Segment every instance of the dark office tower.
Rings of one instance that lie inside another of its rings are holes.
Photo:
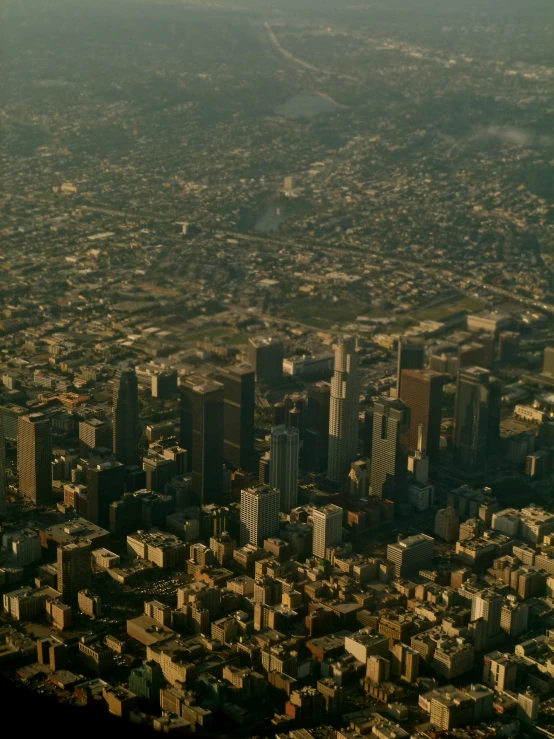
[[[298,429],[281,425],[271,429],[270,457],[271,461],[270,468],[270,478],[269,483],[271,487],[279,491],[280,499],[280,511],[287,513],[297,506],[298,488],[299,453],[299,434]]]
[[[18,430],[17,453],[19,477],[19,490],[22,495],[32,500],[35,504],[40,505],[51,500],[52,496],[52,429],[51,420],[42,413],[35,413],[18,418]]]
[[[498,360],[505,362],[512,362],[517,359],[519,352],[520,333],[516,332],[503,332],[499,334],[498,347]]]
[[[321,381],[316,383],[308,388],[304,425],[304,438],[302,454],[302,464],[305,469],[320,472],[327,470],[328,458],[330,399],[330,383]]]
[[[219,382],[194,374],[184,379],[181,386],[181,391],[186,411],[184,415],[187,422],[192,422],[191,445],[192,450],[192,479],[193,491],[201,505],[219,502],[222,496],[223,488],[224,426],[224,386]]]
[[[224,403],[224,461],[236,469],[252,470],[254,447],[255,376],[252,368],[248,365],[240,365],[224,369],[216,378],[223,385]]]
[[[111,449],[112,445],[112,431],[107,423],[96,418],[91,419],[79,422],[79,450],[81,455],[85,456],[89,454],[96,448],[101,447]]]
[[[77,601],[79,591],[90,587],[92,578],[91,555],[91,541],[86,538],[77,542],[58,546],[57,555],[58,583],[58,589],[62,594],[63,602],[68,605]]]
[[[4,431],[1,417],[0,420],[0,517],[6,514],[7,506],[7,488],[6,467],[5,444]]]
[[[457,468],[470,474],[483,471],[486,466],[488,456],[496,451],[499,435],[501,384],[491,376],[487,370],[479,367],[472,367],[458,371],[455,414],[454,463]]]
[[[357,367],[357,357],[354,338],[350,336],[344,336],[338,342],[335,355],[335,366],[330,395],[329,445],[328,456],[328,477],[332,482],[345,483],[351,468],[351,464],[357,457],[358,445],[359,399],[360,391]]]
[[[282,342],[271,337],[258,337],[250,339],[248,349],[249,364],[254,368],[256,381],[265,384],[270,384],[278,382],[282,379],[282,370],[284,355],[284,347]]]
[[[288,427],[298,428],[300,439],[303,439],[303,434],[305,418],[306,400],[305,396],[300,393],[294,393],[294,394],[286,396],[284,401],[286,411],[284,424]]]
[[[364,415],[362,431],[362,457],[370,459],[372,455],[373,433],[373,410],[371,409],[364,412]]]
[[[554,347],[546,347],[544,351],[543,360],[543,374],[554,375]]]
[[[273,405],[272,412],[273,416],[272,421],[272,426],[276,426],[286,424],[286,420],[287,410],[284,401],[279,401]]]
[[[113,399],[113,450],[118,461],[125,465],[138,464],[139,458],[140,426],[139,422],[138,389],[137,377],[134,367],[127,367],[117,371],[114,384]]]
[[[189,390],[185,390],[185,385],[181,384],[179,389],[180,391],[180,430],[179,439],[180,447],[187,451],[187,472],[192,472],[193,432],[193,393]]]
[[[88,504],[88,519],[104,528],[109,529],[110,517],[110,504],[121,499],[125,490],[125,467],[113,458],[97,462],[86,469],[86,480]]]
[[[432,461],[438,457],[440,445],[442,398],[442,392],[445,376],[431,370],[402,370],[402,394],[401,399],[410,410],[410,422],[409,451],[413,452],[417,449],[418,441],[418,424],[423,424],[424,429],[423,448]]]
[[[406,338],[402,337],[399,341],[398,350],[397,379],[397,397],[401,398],[402,370],[424,369],[425,364],[425,347],[423,343],[417,343]]]
[[[378,497],[396,502],[404,502],[407,490],[407,473],[408,447],[410,428],[410,411],[401,400],[383,396],[374,405],[374,426],[372,450],[371,482],[372,494]]]

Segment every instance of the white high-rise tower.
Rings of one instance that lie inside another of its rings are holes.
[[[282,424],[271,429],[270,462],[270,474],[269,483],[271,487],[277,489],[280,495],[280,511],[288,513],[297,505],[299,456],[299,430],[294,427],[288,428]]]
[[[346,482],[350,469],[351,462],[356,459],[358,450],[358,433],[359,399],[360,391],[357,370],[357,357],[354,338],[350,336],[344,336],[339,341],[336,349],[334,375],[331,386],[329,433],[329,449],[328,476],[331,481],[338,482]]]

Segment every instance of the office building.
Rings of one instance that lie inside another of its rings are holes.
[[[166,683],[161,666],[154,660],[143,661],[143,664],[132,669],[129,676],[129,688],[131,692],[139,698],[144,700],[147,706],[159,713],[160,701],[160,691]]]
[[[250,544],[261,547],[265,539],[278,536],[279,532],[279,492],[268,485],[248,488],[241,491],[240,521],[240,547]]]
[[[124,481],[125,475],[124,465],[116,461],[112,454],[110,457],[100,460],[91,460],[91,465],[86,468],[87,503],[87,512],[86,517],[92,522],[105,528],[109,528],[110,520],[110,507],[112,503],[121,499],[125,491]]]
[[[248,470],[252,469],[254,450],[255,371],[248,365],[240,365],[224,369],[218,375],[217,379],[223,386],[224,405],[223,409],[224,421],[224,461],[235,469]]]
[[[482,618],[486,624],[486,634],[487,638],[493,637],[501,633],[501,621],[503,601],[502,596],[497,592],[490,590],[486,590],[478,593],[472,598],[471,613],[471,622]]]
[[[550,375],[554,375],[554,346],[550,347],[546,347],[544,351],[543,360],[543,374]]]
[[[425,369],[423,370],[402,370],[401,394],[400,398],[410,410],[410,427],[408,445],[410,453],[417,449],[419,424],[423,424],[423,448],[433,462],[438,457],[440,445],[443,387],[445,376],[432,370]]]
[[[0,517],[4,516],[7,510],[7,485],[6,466],[5,443],[4,430],[2,421],[0,417]]]
[[[3,425],[5,441],[17,441],[18,435],[18,421],[19,417],[24,416],[28,414],[28,409],[11,403],[5,403],[0,406],[0,423]]]
[[[223,495],[224,420],[224,386],[219,382],[197,375],[184,378],[181,385],[181,447],[187,449],[189,456],[192,460],[192,486],[194,494],[201,505],[219,502]]]
[[[532,723],[537,720],[539,713],[539,708],[541,700],[540,696],[529,689],[524,693],[518,694],[518,698],[517,717],[526,723]]]
[[[425,347],[423,343],[419,343],[403,337],[399,340],[398,349],[397,374],[397,397],[402,399],[402,372],[406,370],[419,370],[423,369],[425,362]]]
[[[68,604],[77,602],[79,591],[90,589],[92,575],[91,556],[91,541],[85,539],[76,542],[58,546],[57,552],[58,590],[62,595],[63,601]]]
[[[436,515],[434,531],[435,535],[444,540],[450,542],[456,541],[458,539],[460,528],[460,523],[458,515],[453,506],[448,506],[447,508],[439,510]]]
[[[408,447],[410,428],[410,411],[401,400],[384,396],[374,404],[374,417],[372,451],[371,482],[372,494],[380,498],[388,499],[397,502],[404,502],[407,497]]]
[[[270,385],[280,381],[283,373],[284,347],[282,342],[274,338],[261,336],[261,337],[250,338],[248,348],[248,361],[254,370],[256,382]]]
[[[412,574],[416,574],[423,569],[429,569],[432,562],[434,551],[434,539],[428,535],[422,534],[418,534],[402,539],[399,537],[398,541],[387,546],[387,559],[394,564],[396,577],[404,577]]]
[[[454,463],[459,469],[470,474],[484,471],[488,456],[496,452],[499,436],[501,389],[500,383],[491,377],[487,370],[477,367],[462,369],[458,372],[455,413]]]
[[[331,481],[338,483],[346,483],[352,461],[356,459],[358,451],[358,427],[360,390],[357,366],[358,361],[355,346],[355,339],[350,336],[344,336],[338,342],[335,355],[335,368],[330,391],[329,445],[328,452],[328,476]]]
[[[503,362],[515,362],[519,354],[520,338],[520,334],[517,332],[500,332],[498,339],[498,359]]]
[[[79,422],[79,451],[82,456],[87,456],[95,449],[100,447],[108,449],[112,449],[112,430],[106,422],[96,418],[92,418],[87,420]]]
[[[327,549],[339,545],[342,541],[343,509],[333,503],[313,510],[313,555],[320,558],[326,558]]]
[[[19,493],[32,500],[35,504],[40,505],[50,501],[52,497],[52,471],[51,467],[52,455],[52,425],[50,419],[42,413],[35,413],[18,418],[18,432],[17,455],[19,478]]]
[[[321,472],[327,469],[328,461],[329,433],[330,399],[331,384],[323,381],[312,384],[307,391],[307,400],[304,421],[303,445],[301,457],[303,469]]]
[[[299,453],[299,432],[297,428],[280,425],[271,429],[270,456],[271,460],[269,482],[270,486],[279,491],[280,501],[280,511],[288,513],[297,505],[298,487]]]
[[[164,372],[156,373],[152,375],[151,384],[151,389],[152,397],[156,398],[165,399],[177,394],[178,390],[178,379],[177,372],[173,371],[166,371]]]
[[[113,448],[117,461],[125,465],[137,465],[139,460],[140,426],[139,421],[138,388],[137,376],[134,367],[125,367],[116,372],[113,391]]]
[[[78,591],[78,606],[81,613],[92,618],[99,618],[102,614],[102,601],[100,596],[87,589]]]

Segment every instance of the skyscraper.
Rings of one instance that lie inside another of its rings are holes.
[[[249,339],[248,352],[248,359],[255,372],[255,378],[258,383],[271,384],[279,381],[282,377],[282,370],[284,355],[284,347],[282,342],[272,337],[261,336]]]
[[[40,505],[51,500],[52,496],[52,429],[51,420],[42,413],[35,413],[18,418],[18,438],[17,449],[19,480],[19,490],[22,495],[32,500],[35,504]]]
[[[117,371],[114,384],[113,397],[113,450],[118,461],[125,465],[139,464],[139,452],[140,432],[138,398],[138,386],[136,373],[134,367],[128,366]]]
[[[500,383],[489,375],[488,370],[476,366],[458,371],[455,413],[454,464],[459,469],[471,474],[483,471],[486,466],[488,456],[495,452],[499,436],[501,389]]]
[[[318,509],[314,509],[313,514],[313,555],[320,558],[325,558],[327,549],[340,544],[342,540],[343,509],[333,504],[329,504]]]
[[[336,349],[334,377],[331,384],[330,403],[328,477],[331,481],[345,483],[349,473],[351,462],[356,459],[358,450],[358,432],[359,398],[360,392],[357,368],[357,357],[354,337],[344,336],[339,341]]]
[[[220,502],[223,492],[224,426],[224,386],[219,382],[194,374],[184,379],[181,386],[182,409],[181,416],[181,447],[185,441],[188,445],[187,450],[192,458],[192,478],[193,492],[201,505]],[[182,424],[188,424],[185,429]]]
[[[224,460],[235,469],[248,470],[252,468],[254,449],[255,374],[250,365],[240,365],[226,368],[219,373],[217,380],[223,384],[224,390]]]
[[[404,370],[423,369],[425,360],[425,346],[421,343],[414,342],[403,337],[399,340],[398,351],[397,378],[397,397],[402,398],[402,373]]]
[[[109,530],[110,518],[110,505],[122,498],[125,491],[124,481],[125,473],[124,465],[116,461],[113,456],[104,460],[94,460],[86,470],[86,479],[88,504],[87,519]]]
[[[260,547],[266,538],[278,536],[279,530],[279,492],[272,487],[264,485],[241,490],[240,525],[240,541],[241,547],[249,543]]]
[[[424,425],[424,449],[432,461],[438,457],[440,447],[442,396],[445,376],[432,370],[425,369],[423,370],[402,370],[401,393],[400,398],[410,410],[409,452],[414,452],[417,448],[419,423]]]
[[[402,502],[406,496],[408,445],[410,426],[410,411],[401,400],[384,396],[374,404],[374,418],[372,452],[371,480],[372,494],[378,497],[392,500],[396,502]]]
[[[297,428],[282,425],[274,427],[271,431],[270,454],[270,476],[269,481],[272,488],[279,490],[280,500],[280,511],[288,513],[297,505],[299,457],[299,432]]]
[[[112,433],[110,428],[107,423],[96,418],[93,418],[79,422],[79,446],[81,455],[88,455],[96,448],[101,447],[111,449],[112,445]]]
[[[5,449],[5,442],[3,424],[0,416],[0,516],[5,515],[7,508],[7,499],[6,495],[7,491],[6,466]]]
[[[91,557],[91,540],[84,539],[80,541],[59,546],[57,552],[58,584],[58,589],[62,594],[63,603],[69,604],[77,601],[79,591],[90,587],[92,578]]]
[[[330,399],[330,383],[321,381],[310,386],[307,391],[307,402],[305,414],[304,433],[302,456],[302,464],[305,469],[320,472],[327,469],[328,461],[329,433]]]

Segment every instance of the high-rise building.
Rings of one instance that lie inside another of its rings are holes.
[[[422,569],[427,569],[431,566],[434,550],[434,539],[428,535],[422,534],[417,534],[404,539],[399,538],[397,542],[387,546],[387,559],[395,565],[395,573],[397,578],[417,573]]]
[[[495,452],[499,436],[501,384],[491,376],[487,370],[479,367],[461,369],[458,373],[455,413],[454,461],[456,467],[471,474],[485,470],[487,457]]]
[[[58,589],[62,594],[63,602],[67,604],[77,602],[79,591],[90,588],[92,576],[91,557],[91,541],[84,539],[80,541],[59,546],[57,552]]]
[[[138,464],[139,459],[140,426],[139,421],[138,388],[137,376],[134,367],[129,366],[118,370],[115,377],[113,393],[113,450],[118,461],[125,465],[131,465]]]
[[[92,460],[92,464],[86,469],[87,498],[87,518],[94,523],[109,530],[110,520],[110,507],[112,503],[121,499],[125,491],[124,481],[125,475],[125,466],[116,461],[114,455],[103,460]]]
[[[338,342],[335,355],[335,369],[331,385],[330,402],[328,465],[328,476],[331,481],[339,483],[346,483],[352,461],[356,459],[358,451],[358,437],[359,403],[360,390],[357,367],[357,357],[354,338],[350,336],[344,336]]]
[[[543,374],[554,375],[554,346],[545,348],[543,358]]]
[[[28,409],[11,403],[6,403],[0,406],[0,421],[3,425],[5,441],[17,441],[18,433],[18,419],[22,416],[28,415]]]
[[[402,381],[403,383],[402,372],[405,370],[423,369],[425,361],[425,348],[424,344],[403,337],[399,340],[398,349],[397,376],[397,397],[402,398]]]
[[[201,505],[220,502],[223,494],[224,425],[224,386],[219,382],[198,375],[194,375],[183,379],[181,386],[182,411],[181,416],[181,446],[187,450],[192,461],[192,478],[193,492]],[[185,423],[187,428],[182,427]]]
[[[5,515],[7,508],[7,489],[6,466],[5,443],[3,424],[0,417],[0,516]]]
[[[328,504],[318,509],[313,510],[313,555],[320,558],[326,558],[326,553],[328,548],[339,545],[342,540],[343,509],[336,505],[332,504]]]
[[[460,525],[459,516],[453,506],[448,506],[447,508],[438,510],[435,519],[435,527],[434,529],[435,535],[444,540],[450,542],[458,540]]]
[[[79,440],[80,454],[84,456],[89,454],[95,449],[100,447],[110,449],[112,448],[112,431],[110,427],[106,422],[96,418],[92,418],[87,420],[79,422]]]
[[[280,511],[288,513],[297,505],[299,458],[299,432],[297,428],[282,425],[274,427],[271,431],[270,454],[270,473],[269,482],[270,486],[279,491],[280,499]]]
[[[279,492],[268,485],[262,485],[241,490],[240,525],[240,546],[251,544],[262,547],[264,539],[277,536],[279,532]]]
[[[493,637],[501,633],[501,622],[503,599],[500,594],[492,590],[486,590],[476,594],[472,600],[471,613],[471,622],[483,617],[486,624],[486,632],[487,638]]]
[[[176,395],[178,391],[178,379],[176,371],[165,371],[152,375],[151,387],[152,397],[163,399],[169,398],[173,395]]]
[[[327,469],[328,461],[329,433],[330,398],[331,383],[321,381],[310,386],[307,391],[307,400],[304,423],[304,433],[302,455],[302,464],[305,469],[321,472]]]
[[[436,460],[439,453],[440,443],[442,408],[442,395],[445,376],[432,370],[425,369],[423,370],[403,370],[402,373],[400,398],[410,410],[409,452],[413,452],[417,449],[418,437],[418,427],[421,422],[424,427],[424,449],[431,460]]]
[[[275,338],[262,336],[249,339],[248,352],[248,359],[249,363],[254,369],[256,382],[266,384],[271,384],[280,381],[282,378],[283,369],[284,349],[283,343]]]
[[[372,453],[371,478],[372,494],[378,497],[392,500],[396,502],[402,502],[407,496],[407,479],[408,445],[410,426],[410,411],[401,400],[384,396],[374,404],[374,419]]]
[[[255,399],[255,373],[250,365],[241,365],[226,368],[219,373],[217,380],[223,384],[224,406],[224,461],[236,469],[251,470],[252,466],[254,450],[254,421]]]
[[[42,413],[35,413],[18,418],[18,432],[17,453],[19,477],[19,490],[22,495],[32,500],[35,504],[39,505],[50,501],[52,496],[52,427],[51,420]]]

